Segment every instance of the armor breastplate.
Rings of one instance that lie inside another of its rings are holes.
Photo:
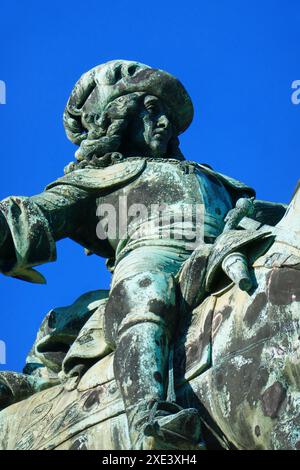
[[[205,173],[197,168],[194,174],[198,181],[199,190],[204,206],[204,237],[217,237],[222,232],[224,225],[224,219],[227,213],[232,207],[232,202],[229,194],[224,185],[217,178]]]

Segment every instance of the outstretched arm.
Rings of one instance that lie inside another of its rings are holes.
[[[84,244],[88,225],[91,223],[91,217],[96,217],[95,202],[95,194],[83,189],[67,185],[61,185],[50,189],[38,195],[31,197],[18,197],[12,196],[0,202],[0,271],[8,275],[33,282],[45,282],[44,278],[31,268],[40,264],[56,260],[56,252],[55,241],[65,237],[70,237]]]

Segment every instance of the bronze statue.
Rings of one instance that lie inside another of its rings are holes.
[[[53,310],[45,319],[23,374],[1,373],[0,403],[4,409],[0,415],[0,443],[2,428],[3,448],[60,448],[61,443],[50,438],[58,430],[65,435],[69,416],[71,430],[83,409],[91,420],[90,410],[99,405],[101,393],[121,396],[122,410],[126,410],[127,424],[110,402],[100,412],[118,421],[113,426],[115,437],[99,440],[90,433],[69,444],[78,448],[201,449],[220,445],[247,448],[242,438],[234,436],[232,420],[245,427],[244,395],[239,401],[239,377],[229,386],[226,358],[233,360],[231,367],[253,366],[253,358],[234,356],[233,352],[261,347],[271,333],[265,331],[252,340],[251,333],[261,312],[266,317],[268,304],[266,291],[270,278],[259,270],[267,259],[271,270],[273,265],[266,253],[280,242],[280,236],[294,247],[279,262],[276,249],[271,258],[277,267],[298,265],[297,236],[286,239],[280,221],[286,210],[286,205],[256,201],[253,189],[238,181],[216,172],[210,166],[186,160],[180,151],[178,136],[192,123],[193,104],[182,84],[172,75],[136,62],[117,60],[96,67],[82,76],[73,89],[64,113],[64,124],[68,138],[77,145],[76,160],[66,167],[65,175],[49,185],[43,193],[32,197],[9,197],[0,203],[0,249],[1,271],[5,274],[33,282],[44,282],[43,278],[34,268],[39,264],[56,260],[55,241],[68,237],[81,244],[88,253],[106,257],[112,274],[110,292],[98,291],[84,295],[72,307]],[[270,374],[265,373],[261,383],[265,394],[260,406],[269,419],[274,419],[286,395],[286,386],[277,378],[274,392],[278,402],[276,406],[269,403]],[[19,414],[18,401],[27,398],[28,408],[25,419],[27,423],[18,439],[10,440],[7,418],[10,412]],[[57,404],[61,421],[52,416],[44,401],[59,403],[61,393],[73,402],[69,409]],[[248,319],[248,328],[241,341],[237,310]],[[48,410],[35,427],[31,415],[33,406]],[[40,442],[36,431],[49,429],[48,439]],[[259,419],[253,432],[258,441],[263,433]],[[108,357],[112,362],[112,377],[109,372]],[[216,358],[222,363],[214,372]],[[255,446],[253,438],[248,436],[249,445]],[[254,379],[252,374],[248,385],[251,389]],[[238,419],[232,409],[234,405],[238,411]],[[266,434],[271,425],[266,423]]]

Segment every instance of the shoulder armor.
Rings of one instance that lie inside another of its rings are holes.
[[[144,159],[132,160],[129,159],[123,162],[114,164],[105,168],[97,169],[79,169],[65,175],[47,186],[46,189],[49,189],[59,185],[70,185],[82,189],[98,190],[99,191],[122,185],[140,175],[143,171],[146,165],[146,161]]]
[[[219,179],[223,184],[231,189],[235,190],[240,193],[246,193],[247,195],[252,197],[255,196],[255,190],[247,185],[240,181],[225,175],[214,170],[208,165],[204,164],[200,164],[196,162],[190,162],[192,163],[202,171]]]

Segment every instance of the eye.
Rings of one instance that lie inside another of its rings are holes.
[[[159,106],[158,103],[154,102],[150,102],[145,105],[146,108],[149,113],[149,114],[154,115],[158,114],[159,110]]]

